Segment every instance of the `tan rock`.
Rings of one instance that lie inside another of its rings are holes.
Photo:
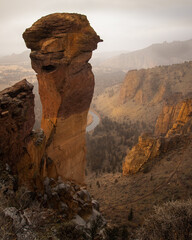
[[[80,183],[84,183],[85,159],[85,134],[87,119],[87,115],[93,94],[94,84],[94,77],[91,70],[91,66],[88,62],[91,57],[93,50],[97,48],[97,43],[101,41],[99,37],[90,26],[86,16],[78,14],[56,13],[44,17],[40,19],[24,32],[23,37],[28,48],[32,50],[30,55],[33,69],[37,72],[37,76],[39,84],[39,91],[43,109],[41,126],[45,133],[47,139],[45,148],[43,174],[45,176],[56,178],[60,176],[64,179],[70,179]]]
[[[157,121],[156,126],[156,131],[155,129],[156,138],[148,134],[144,134],[140,136],[138,142],[128,153],[123,164],[123,174],[126,175],[140,171],[145,165],[145,164],[150,162],[162,154],[174,149],[177,149],[180,143],[188,144],[188,140],[191,136],[192,132],[192,99],[188,99],[173,105],[165,105],[162,112]],[[163,137],[158,135],[166,135]]]
[[[120,90],[119,99],[120,103],[124,104],[131,100],[136,102],[138,104],[149,104],[151,105],[158,104],[168,98],[173,94],[180,92],[185,96],[192,92],[191,75],[192,71],[191,70],[192,62],[187,62],[180,64],[175,64],[167,66],[160,66],[147,69],[134,70],[130,70],[127,74],[122,85]]]
[[[133,147],[127,155],[123,164],[123,175],[127,175],[131,173],[135,173],[139,171],[143,166],[143,165],[151,159],[160,155],[161,151],[160,152],[161,144],[161,139],[159,139],[149,135],[150,134],[144,134],[139,137],[139,139],[138,144]]]
[[[172,128],[173,125],[176,120],[181,109],[183,103],[182,102],[183,97],[182,94],[178,93],[177,93],[173,95],[172,96],[168,101],[166,101],[163,107],[162,111],[159,115],[156,122],[154,134],[156,136],[160,136],[160,135],[164,136],[167,134],[168,130]]]
[[[173,125],[171,129],[167,132],[166,137],[168,137],[172,136],[176,134],[187,134],[191,132],[192,130],[192,99],[188,99],[184,101],[180,104],[180,110],[177,116],[176,120]]]

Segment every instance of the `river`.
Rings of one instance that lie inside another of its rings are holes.
[[[86,132],[90,132],[91,131],[99,124],[100,120],[99,116],[93,112],[91,111],[89,111],[89,114],[91,114],[93,118],[93,119],[92,123],[88,126],[86,128]]]

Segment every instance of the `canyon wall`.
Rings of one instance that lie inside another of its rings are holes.
[[[121,87],[119,96],[119,100],[121,104],[125,104],[127,102],[131,100],[138,104],[149,104],[151,105],[158,104],[168,98],[173,94],[179,92],[185,96],[190,93],[192,93],[191,75],[192,73],[192,62],[186,62],[182,64],[177,64],[169,66],[161,66],[148,69],[134,70],[129,71],[126,76],[124,82]]]
[[[165,105],[162,111],[157,120],[155,132],[155,136],[148,134],[144,134],[140,136],[138,142],[128,153],[123,164],[123,174],[127,175],[131,173],[135,173],[143,169],[144,169],[146,163],[151,163],[155,159],[171,150],[179,148],[180,143],[186,144],[190,143],[188,139],[192,137],[192,99],[190,98],[179,102],[178,104],[170,105],[170,101],[168,105]]]
[[[174,93],[170,98],[165,101],[161,112],[158,116],[156,121],[154,133],[155,136],[165,136],[169,129],[171,129],[174,123],[177,119],[179,113],[181,109],[183,102],[183,95],[180,93]]]
[[[86,16],[78,14],[56,13],[41,18],[23,33],[23,37],[26,43],[27,47],[32,50],[30,55],[33,69],[36,71],[39,85],[39,92],[42,104],[42,116],[41,127],[45,133],[46,139],[45,150],[42,162],[44,175],[54,178],[60,176],[64,179],[69,179],[80,183],[84,183],[85,159],[85,154],[86,150],[85,143],[85,134],[88,110],[92,99],[94,87],[94,77],[91,70],[91,66],[88,62],[91,57],[93,50],[97,48],[97,43],[101,41],[99,37],[90,26]]]

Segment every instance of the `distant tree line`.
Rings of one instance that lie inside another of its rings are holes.
[[[101,123],[94,129],[93,133],[87,133],[87,165],[88,169],[92,171],[97,173],[108,172],[117,172],[117,171],[121,172],[122,167],[122,163],[127,153],[128,148],[132,148],[137,142],[138,138],[142,131],[145,131],[147,128],[146,123],[137,121],[138,122],[132,123],[130,120],[125,122],[120,123],[112,120],[107,117],[104,117]]]

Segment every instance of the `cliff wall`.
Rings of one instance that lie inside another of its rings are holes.
[[[187,99],[172,106],[168,105],[169,106],[164,106],[163,110],[159,117],[157,121],[155,132],[156,137],[148,134],[141,135],[138,142],[130,151],[127,155],[123,164],[123,174],[127,175],[131,173],[135,173],[143,169],[146,163],[150,163],[156,158],[157,158],[171,150],[179,148],[180,143],[188,144],[192,134],[192,99]]]
[[[124,82],[121,87],[119,97],[120,103],[123,104],[131,100],[139,104],[150,104],[152,105],[157,104],[165,100],[174,94],[179,92],[185,96],[192,93],[191,77],[192,71],[192,62],[186,62],[182,64],[177,64],[169,66],[161,66],[148,69],[134,70],[129,71],[126,76]]]

